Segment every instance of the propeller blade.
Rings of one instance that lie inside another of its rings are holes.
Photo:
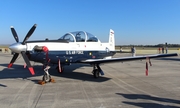
[[[19,43],[19,39],[17,34],[13,26],[11,26],[11,31],[17,43],[18,41]]]
[[[25,43],[32,34],[36,28],[37,24],[34,24],[33,26],[29,31],[24,39],[22,43],[24,46]]]
[[[28,68],[31,74],[34,75],[35,74],[34,71],[33,67],[32,67],[28,58],[25,52],[23,50],[21,53]]]
[[[8,68],[11,68],[13,64],[16,60],[19,54],[20,53],[15,53],[13,57],[8,66]]]

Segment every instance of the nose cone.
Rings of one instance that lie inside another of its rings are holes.
[[[22,45],[21,43],[16,43],[11,45],[10,44],[9,48],[12,52],[19,53],[23,52],[21,51],[26,51],[26,45]]]

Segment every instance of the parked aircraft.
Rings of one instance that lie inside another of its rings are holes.
[[[177,53],[167,54],[159,54],[142,56],[128,57],[112,58],[112,56],[116,53],[115,48],[114,30],[110,29],[109,38],[109,42],[105,43],[103,43],[95,36],[90,33],[84,31],[80,31],[72,32],[67,33],[60,38],[56,40],[48,40],[50,39],[31,41],[27,41],[30,37],[36,28],[37,24],[34,24],[27,34],[22,42],[19,42],[19,39],[14,27],[11,27],[11,30],[14,37],[17,43],[15,43],[9,46],[10,50],[15,53],[13,57],[8,66],[8,68],[10,68],[16,60],[19,55],[20,54],[21,54],[28,68],[32,75],[35,75],[34,70],[30,62],[31,61],[33,61],[41,63],[46,67],[45,69],[45,73],[43,76],[43,81],[47,82],[51,80],[51,76],[48,72],[49,66],[52,64],[57,64],[57,68],[59,72],[62,72],[65,65],[70,65],[73,63],[81,63],[88,64],[92,65],[93,69],[93,74],[95,78],[99,77],[99,74],[104,75],[104,73],[100,67],[100,64],[115,62],[120,62],[138,60],[162,57],[177,56]]]

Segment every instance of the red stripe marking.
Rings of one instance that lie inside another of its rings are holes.
[[[26,62],[24,65],[24,68],[26,68],[27,64],[26,66]]]
[[[13,64],[14,63],[10,63],[8,66],[8,68],[11,68]]]
[[[148,62],[146,62],[146,76],[148,76]]]
[[[61,69],[60,58],[58,62],[59,68],[59,72],[61,73],[62,72]]]
[[[32,75],[36,75],[35,74],[33,67],[29,67],[29,71],[30,71]]]

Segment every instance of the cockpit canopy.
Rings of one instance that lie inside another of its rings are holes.
[[[99,42],[99,41],[96,36],[93,35],[87,32],[81,31],[78,31],[74,32],[70,32],[65,34],[65,35],[58,39],[68,40],[66,41],[70,42]]]

